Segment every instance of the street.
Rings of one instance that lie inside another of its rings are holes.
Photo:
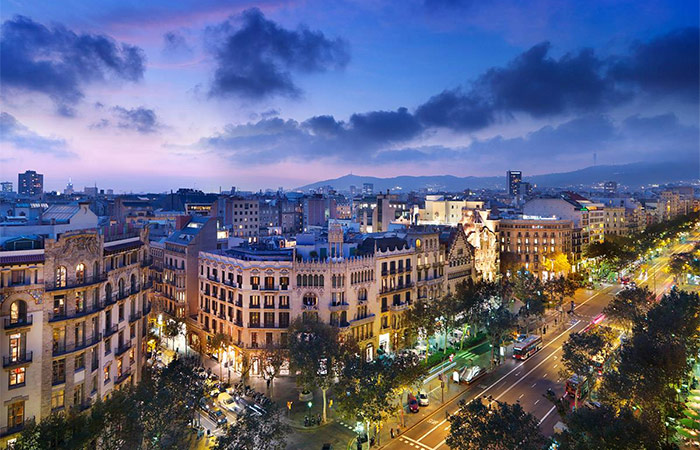
[[[622,287],[616,286],[605,286],[598,290],[580,290],[575,297],[575,310],[573,315],[565,315],[562,323],[544,337],[544,346],[540,351],[527,360],[520,362],[510,358],[475,386],[471,387],[408,429],[383,447],[390,449],[414,448],[428,450],[444,450],[448,448],[445,441],[450,429],[445,415],[455,412],[459,407],[459,400],[469,401],[484,396],[508,403],[518,402],[539,420],[542,431],[547,435],[552,435],[555,424],[561,420],[553,405],[543,395],[549,387],[560,397],[564,395],[564,382],[559,375],[562,346],[570,334],[581,331],[596,315],[600,314],[609,301]],[[673,277],[663,271],[670,254],[689,250],[693,244],[689,242],[684,244],[679,244],[665,251],[663,255],[655,259],[649,268],[647,280],[636,279],[638,286],[647,286],[653,290],[655,285],[658,297],[673,285]]]

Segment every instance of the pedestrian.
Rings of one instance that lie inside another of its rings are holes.
[[[394,431],[393,427],[391,428],[390,429],[390,434],[392,440],[394,437]]]
[[[397,425],[396,434],[397,437],[400,433],[400,427],[401,426]]]

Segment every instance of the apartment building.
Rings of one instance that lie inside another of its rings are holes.
[[[4,333],[0,335],[4,382],[0,382],[0,397],[4,400],[0,412],[0,445],[4,446],[11,442],[29,421],[43,419],[55,411],[69,410],[82,411],[127,383],[138,383],[145,360],[145,338],[147,334],[147,320],[143,319],[151,312],[147,296],[151,286],[145,271],[149,263],[147,230],[101,229],[68,231],[45,238],[35,235],[4,239],[0,253],[0,311]]]
[[[259,236],[260,221],[259,208],[259,200],[256,198],[247,198],[236,196],[231,196],[227,197],[220,197],[217,202],[216,209],[218,217],[222,220],[222,225],[230,229],[230,236],[244,238],[251,240]]]
[[[568,275],[568,273],[555,266],[555,255],[565,255],[570,261],[574,258],[573,249],[574,226],[572,220],[564,220],[548,217],[523,216],[518,218],[502,219],[499,223],[500,249],[502,258],[507,257],[503,254],[510,254],[517,267],[522,267],[538,275],[544,279],[554,276]]]

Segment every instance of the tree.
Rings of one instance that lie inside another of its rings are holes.
[[[545,256],[543,263],[544,266],[548,269],[554,274],[559,274],[559,277],[569,273],[571,269],[571,264],[567,255],[561,252],[554,252]]]
[[[281,411],[271,402],[267,402],[268,406],[261,416],[248,412],[238,416],[238,419],[226,427],[223,435],[217,438],[212,450],[257,450],[262,449],[283,450],[287,447],[286,438],[291,430],[284,421]]]
[[[613,331],[609,327],[601,326],[597,326],[587,331],[576,333],[572,333],[562,347],[562,355],[561,359],[563,364],[562,375],[567,378],[575,375],[579,377],[574,400],[575,404],[575,408],[578,408],[578,402],[580,394],[581,385],[591,377],[594,369],[593,364],[594,357],[606,351],[611,345],[615,336]]]
[[[248,351],[241,349],[238,353],[237,361],[239,365],[240,369],[240,373],[241,383],[245,385],[249,375],[250,371],[252,368],[252,362]]]
[[[464,450],[541,450],[547,447],[548,439],[539,431],[538,421],[534,416],[524,411],[518,403],[512,405],[496,401],[487,406],[479,398],[467,403],[462,400],[458,411],[449,417],[450,427],[450,432],[446,440],[448,446],[453,449]]]
[[[500,272],[503,274],[513,274],[520,270],[523,265],[518,254],[513,252],[502,252],[499,259],[500,263]]]
[[[347,339],[341,343],[337,328],[311,318],[298,317],[289,326],[289,344],[290,366],[291,370],[298,373],[296,380],[298,385],[311,391],[314,387],[320,388],[323,396],[323,422],[327,421],[327,393],[342,368],[343,361],[347,348],[345,344],[350,344]]]
[[[268,394],[272,394],[273,385],[275,378],[277,378],[284,363],[288,361],[288,354],[286,349],[276,346],[267,346],[259,353],[259,359],[263,365],[262,373],[268,384]]]
[[[576,284],[572,281],[565,277],[561,276],[556,278],[551,278],[544,283],[544,291],[551,302],[555,304],[560,314],[560,319],[563,314],[563,302],[568,297],[573,297],[576,291]]]
[[[635,324],[639,322],[645,315],[654,302],[654,294],[646,287],[636,287],[638,288],[628,289],[618,292],[605,308],[603,312],[611,321],[619,325],[629,332]]]
[[[603,242],[598,242],[592,243],[586,248],[585,257],[596,259],[600,262],[601,273],[608,271],[612,272],[619,276],[619,272],[636,258],[637,253],[634,249],[631,238],[623,236],[612,236],[608,235]]]
[[[338,411],[349,419],[359,421],[365,424],[368,431],[376,426],[378,429],[393,414],[403,411],[403,404],[401,398],[406,390],[412,388],[425,375],[427,368],[414,353],[407,352],[394,355],[383,355],[375,359],[368,361],[356,352],[348,355],[336,388],[337,392]]]
[[[436,333],[440,314],[439,310],[433,306],[433,302],[424,297],[416,300],[406,312],[406,321],[412,325],[409,328],[410,332],[415,333],[413,338],[420,336],[424,337],[428,341],[430,337]],[[426,359],[429,357],[428,353],[426,350]]]
[[[593,409],[587,408],[580,408],[569,414],[566,418],[567,430],[555,437],[560,444],[560,450],[637,450],[646,449],[648,430],[634,415],[633,411],[628,408],[623,408],[617,412],[615,408],[603,404],[600,408]]]
[[[530,326],[533,320],[537,321],[544,313],[544,287],[540,279],[530,272],[523,271],[519,271],[511,280],[513,296],[524,304],[517,313],[524,326],[526,334],[529,334]]]
[[[231,336],[227,334],[223,333],[214,334],[209,343],[210,352],[211,351],[217,354],[219,365],[220,371],[219,378],[222,380],[223,354],[228,348],[231,344]]]
[[[86,433],[85,425],[86,421],[86,416],[78,414],[60,412],[58,413],[53,413],[38,423],[33,423],[27,426],[22,432],[15,443],[11,448],[18,450],[45,450],[61,448],[80,448],[86,445],[90,439],[90,435]]]
[[[517,316],[511,313],[506,303],[501,300],[501,304],[496,307],[484,310],[482,315],[481,324],[486,331],[486,334],[491,347],[491,358],[492,364],[499,362],[501,357],[500,352],[500,348],[517,326]]]
[[[174,346],[173,341],[180,333],[183,322],[181,318],[172,318],[167,320],[164,326],[164,334],[166,338],[170,340],[174,351]]]

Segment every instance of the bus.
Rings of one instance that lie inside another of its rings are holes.
[[[513,349],[513,358],[515,359],[524,360],[528,358],[538,351],[542,348],[542,340],[541,336],[535,335],[530,335],[521,341],[514,344]]]
[[[577,391],[578,389],[578,399],[580,403],[587,398],[591,389],[593,380],[593,376],[582,377],[578,375],[573,375],[566,381],[565,388],[565,398],[569,398],[570,406],[572,409],[576,402]]]

